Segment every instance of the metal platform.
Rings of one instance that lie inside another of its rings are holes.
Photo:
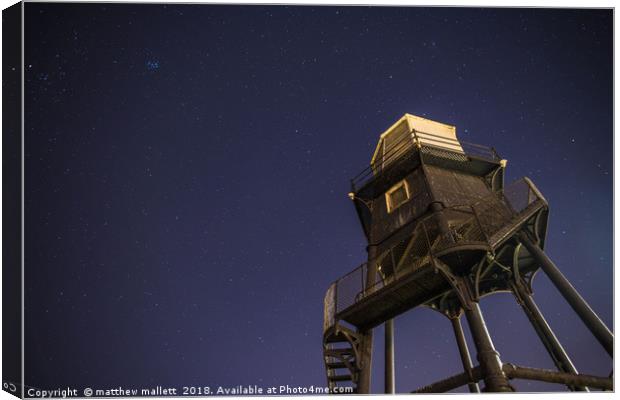
[[[437,225],[433,219],[434,215],[429,215],[418,222],[412,234],[373,260],[360,266],[336,281],[326,296],[334,296],[325,302],[334,308],[330,312],[335,320],[343,320],[361,329],[371,328],[414,307],[427,303],[450,290],[450,284],[438,270],[438,265],[459,266],[460,270],[450,271],[457,274],[469,274],[476,267],[481,268],[488,254],[496,254],[498,258],[493,263],[500,263],[501,256],[509,257],[512,263],[514,248],[506,252],[501,249],[507,239],[524,227],[529,227],[540,239],[545,237],[547,213],[547,203],[531,181],[523,179],[512,184],[499,193],[474,205],[450,208],[443,211],[444,217],[450,221],[451,231],[443,234],[437,232]],[[520,254],[522,273],[532,272],[532,264],[527,261],[527,251]],[[482,287],[485,295],[494,290],[504,290],[501,286],[495,287],[487,279]],[[377,264],[376,275],[368,274],[369,263]]]

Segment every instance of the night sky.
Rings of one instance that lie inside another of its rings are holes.
[[[27,3],[25,7],[25,47],[26,384],[40,388],[160,385],[278,385],[305,386],[326,384],[321,348],[323,297],[328,285],[366,260],[365,239],[348,194],[350,179],[368,165],[380,133],[407,112],[454,125],[461,140],[493,146],[508,163],[506,183],[526,175],[540,188],[551,206],[546,251],[606,323],[612,328],[612,140],[612,12],[608,10],[362,7],[61,4]],[[430,309],[416,309],[396,318],[397,391],[406,392],[462,370],[449,320]],[[608,376],[613,363],[542,272],[534,281],[535,299],[580,372]],[[519,306],[508,293],[483,298],[481,307],[502,361],[535,367],[554,367]],[[383,328],[376,328],[373,391],[382,392]],[[518,390],[565,390],[559,385],[513,381]]]

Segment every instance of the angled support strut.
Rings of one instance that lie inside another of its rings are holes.
[[[474,376],[473,371],[473,367],[467,344],[464,335],[462,327],[460,320],[460,316],[455,316],[450,318],[452,324],[460,354],[464,370],[467,375],[469,379],[468,388],[471,393],[480,393],[480,390],[477,381]]]
[[[520,240],[537,262],[565,299],[611,357],[613,357],[613,334],[590,307],[577,291],[546,254],[540,248],[540,247],[532,242],[526,233],[522,232],[519,236]]]
[[[550,356],[559,371],[566,373],[579,374],[571,360],[534,301],[531,295],[526,289],[523,282],[512,283],[512,290],[519,304],[520,304]],[[587,387],[581,386],[572,386],[568,385],[569,389],[575,391],[589,391]]]

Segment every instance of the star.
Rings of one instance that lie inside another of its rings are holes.
[[[148,71],[155,71],[159,69],[160,68],[160,64],[158,60],[147,60],[145,64]]]

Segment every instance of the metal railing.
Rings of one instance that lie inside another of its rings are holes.
[[[498,191],[472,204],[445,208],[441,212],[428,215],[419,220],[411,235],[389,248],[370,262],[377,265],[374,275],[368,273],[368,263],[364,263],[352,271],[335,281],[327,292],[325,302],[325,325],[332,323],[336,315],[368,296],[378,291],[426,265],[432,265],[437,254],[465,244],[479,244],[491,248],[493,241],[491,237],[512,226],[534,203],[546,205],[546,201],[532,182],[525,177]]]
[[[437,145],[430,144],[427,136],[436,136],[426,132],[413,130],[403,134],[392,144],[384,151],[380,149],[380,153],[370,166],[363,170],[351,180],[352,191],[356,191],[381,175],[388,172],[407,160],[414,154],[413,149],[419,147],[425,153],[431,153],[440,157],[452,158],[465,156],[478,158],[491,161],[499,161],[500,158],[495,149],[490,147],[449,138],[442,138],[434,141]],[[462,148],[462,152],[449,148]],[[443,142],[449,147],[440,146]],[[418,134],[425,135],[422,137]]]
[[[377,266],[374,275],[368,273],[368,263],[364,263],[335,282],[335,307],[334,314],[339,313],[357,302],[422,267],[433,262],[433,256],[450,248],[464,244],[487,244],[487,239],[474,208],[469,205],[444,209],[440,214],[429,215],[418,222],[412,234],[388,249],[371,261]],[[442,220],[444,225],[443,234],[439,231]]]
[[[539,200],[546,204],[547,204],[546,200],[538,189],[530,179],[526,177],[512,183],[504,189],[502,194],[505,199],[510,205],[512,210],[517,213],[524,210],[533,203]]]
[[[324,313],[323,332],[325,333],[330,327],[334,326],[335,322],[335,314],[336,306],[335,308],[336,294],[336,284],[334,281],[329,287],[325,295],[324,300]]]

